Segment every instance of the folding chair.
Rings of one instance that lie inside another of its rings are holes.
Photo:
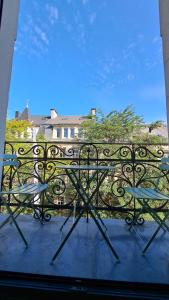
[[[15,226],[21,238],[27,247],[29,245],[28,244],[23,234],[21,229],[16,220],[16,219],[28,206],[33,208],[34,200],[35,196],[46,190],[48,186],[47,184],[35,183],[26,183],[22,185],[18,185],[17,187],[6,190],[4,189],[0,191],[0,202],[1,206],[5,206],[7,210],[8,214],[8,215],[5,219],[0,225],[0,229],[11,220],[12,222]],[[11,154],[9,155],[0,155],[0,165],[2,168],[7,167],[11,168],[10,170],[15,171],[13,172],[18,172],[19,163],[16,155]],[[10,206],[10,202],[8,198],[10,195],[15,196],[15,200],[17,201],[16,208],[15,207],[13,211]],[[20,196],[25,197],[22,199],[16,199],[17,194],[20,198]]]
[[[164,201],[169,203],[169,196],[164,194],[158,189],[149,188],[137,187],[126,187],[125,190],[127,192],[135,198],[138,202],[142,208],[142,212],[143,211],[151,215],[151,216],[158,225],[158,226],[153,234],[150,238],[143,250],[141,254],[145,254],[145,253],[153,241],[160,230],[161,228],[165,231],[169,231],[169,227],[166,223],[167,220],[169,216],[169,210],[164,211],[164,215],[163,219],[159,214],[159,211],[151,206],[154,200],[155,201]],[[169,171],[169,165],[166,163],[169,163],[169,158],[164,158],[160,161],[163,163],[159,166],[162,171]]]

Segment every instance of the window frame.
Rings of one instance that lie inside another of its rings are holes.
[[[70,129],[70,138],[74,139],[75,135],[75,128],[73,127],[71,128]],[[73,130],[73,134],[72,136],[72,132]]]
[[[68,138],[68,128],[66,127],[64,127],[64,132],[63,136],[64,138]],[[65,136],[65,130],[67,132],[67,136]]]

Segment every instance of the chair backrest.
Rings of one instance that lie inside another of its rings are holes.
[[[17,168],[19,165],[19,161],[18,163],[17,156],[14,154],[4,154],[0,155],[0,165],[1,167],[8,166],[15,166]]]

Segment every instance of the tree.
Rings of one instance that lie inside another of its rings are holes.
[[[138,134],[144,123],[142,117],[136,115],[132,107],[129,106],[123,110],[119,112],[114,110],[107,115],[104,115],[101,111],[98,116],[99,117],[94,118],[93,116],[89,116],[87,120],[82,123],[82,131],[85,139],[93,142],[96,141],[117,142],[121,142],[128,141],[132,140],[134,135]]]
[[[36,141],[39,142],[46,142],[46,139],[44,134],[42,133],[39,134],[39,132],[36,136]]]
[[[153,130],[158,128],[162,126],[163,124],[163,122],[159,120],[156,121],[151,123],[150,123],[148,127],[149,128],[149,132],[150,134]]]
[[[160,144],[167,143],[167,138],[163,136],[153,135],[152,135],[148,133],[141,133],[141,135],[138,135],[134,137],[134,142],[137,143],[152,144]]]
[[[28,128],[32,128],[30,127],[32,126],[30,122],[23,120],[18,120],[12,119],[14,120],[7,120],[6,125],[6,141],[21,141],[22,139],[26,140],[28,137]]]

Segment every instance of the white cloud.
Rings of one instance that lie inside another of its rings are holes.
[[[137,48],[138,41],[137,43],[133,41],[134,42],[130,42],[122,51],[122,58],[125,60],[129,58],[129,57],[132,58],[134,57],[134,53],[136,46]]]
[[[144,34],[141,33],[137,35],[138,40],[141,41],[144,39]]]
[[[34,56],[38,57],[42,57],[45,53],[46,54],[49,48],[49,41],[47,33],[47,27],[44,31],[44,29],[46,26],[46,24],[42,22],[40,23],[39,19],[34,20],[32,16],[28,14],[25,18],[24,22],[18,34],[18,38],[17,38],[15,51],[17,51],[22,55],[26,56],[30,58]],[[33,3],[36,5],[36,2]]]
[[[82,0],[82,4],[85,5],[87,5],[85,4],[89,1],[87,0]]]
[[[34,0],[32,4],[33,4],[33,6],[37,11],[38,7],[38,2],[35,0]]]
[[[42,44],[39,39],[35,36],[32,36],[32,42],[35,47],[39,50],[43,51],[43,49],[44,49]]]
[[[92,25],[94,22],[96,18],[96,13],[92,13],[89,17],[89,23]]]
[[[134,42],[133,42],[128,45],[128,49],[131,49],[136,47],[136,43]]]
[[[43,31],[42,30],[39,26],[35,26],[35,28],[34,28],[37,35],[40,37],[41,41],[47,45],[49,45],[49,41],[47,36],[45,32]]]
[[[159,36],[155,36],[152,41],[154,43],[156,43],[160,41],[160,37]]]
[[[130,81],[134,80],[135,79],[135,75],[133,73],[129,73],[127,76],[127,80]]]
[[[145,64],[145,66],[148,71],[152,69],[157,66],[158,62],[155,60],[152,61],[148,60],[147,60]]]
[[[52,5],[46,4],[46,9],[49,16],[49,20],[52,26],[53,25],[54,25],[58,19],[59,17],[59,12],[57,7]]]

